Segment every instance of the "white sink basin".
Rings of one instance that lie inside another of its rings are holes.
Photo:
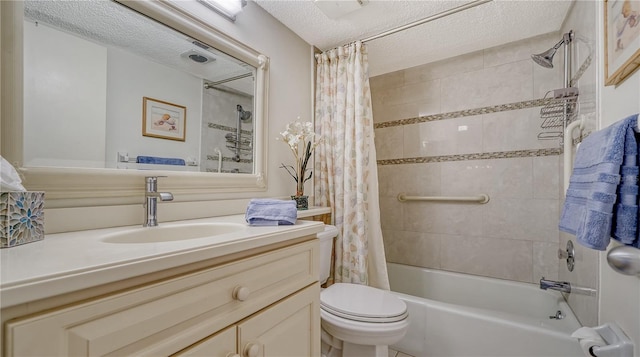
[[[247,227],[243,224],[231,223],[190,223],[192,224],[170,225],[160,225],[156,227],[146,227],[134,228],[126,231],[109,234],[104,236],[101,240],[107,243],[152,243],[178,241],[209,237],[239,231]]]

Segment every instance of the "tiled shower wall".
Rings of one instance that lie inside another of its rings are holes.
[[[231,145],[226,138],[227,134],[236,135],[237,125],[237,105],[241,105],[245,111],[253,111],[253,97],[224,87],[205,89],[203,93],[203,111],[201,157],[201,171],[212,172],[218,172],[218,154],[214,149],[218,148],[222,154],[222,162],[221,171],[227,173],[252,173],[253,167],[253,155],[252,151],[253,133],[253,112],[250,120],[241,122],[243,144],[239,161],[234,160],[237,151],[227,146]]]
[[[558,267],[559,167],[561,158],[558,140],[538,140],[541,121],[536,100],[545,97],[545,92],[562,87],[562,65],[550,70],[534,64],[529,55],[551,48],[562,37],[558,32],[518,42],[371,78],[379,176],[381,216],[387,261],[525,282],[536,282],[542,277],[558,279]],[[488,204],[417,202],[401,202],[396,199],[399,193],[420,196],[474,196],[484,193],[490,196]],[[557,65],[563,58],[556,58]]]

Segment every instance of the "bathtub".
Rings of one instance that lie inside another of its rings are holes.
[[[567,357],[584,355],[578,342],[569,335],[581,326],[575,316],[559,292],[540,290],[536,285],[496,279],[388,263],[388,271],[392,292],[407,303],[410,325],[407,336],[390,348],[416,357],[473,356],[558,356]],[[549,319],[559,310],[565,315],[563,319]]]

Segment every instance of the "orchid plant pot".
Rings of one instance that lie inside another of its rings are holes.
[[[304,183],[312,178],[312,170],[307,169],[308,164],[313,151],[320,141],[321,138],[316,138],[313,130],[313,126],[311,122],[307,122],[303,123],[298,120],[287,125],[286,130],[280,133],[281,138],[277,138],[287,144],[291,150],[295,159],[295,166],[282,164],[280,168],[284,168],[296,183],[296,195],[292,195],[291,198],[296,201],[297,210],[308,210],[308,196],[304,194]]]

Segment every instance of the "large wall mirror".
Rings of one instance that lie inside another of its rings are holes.
[[[168,176],[162,181],[162,186],[184,200],[207,199],[207,194],[265,189],[265,139],[268,62],[266,57],[221,33],[168,2],[134,1],[30,1],[2,2],[2,118],[2,155],[20,167],[28,189],[47,191],[47,207],[63,207],[138,202],[143,185],[143,176]]]

